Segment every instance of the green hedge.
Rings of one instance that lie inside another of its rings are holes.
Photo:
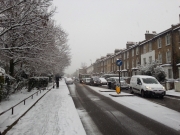
[[[39,89],[40,88],[47,87],[48,86],[49,78],[50,77],[31,77],[30,79],[29,77],[28,86],[28,91],[31,91],[34,87],[35,89],[35,87]]]

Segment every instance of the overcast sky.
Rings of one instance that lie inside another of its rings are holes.
[[[126,47],[127,41],[139,42],[145,39],[145,33],[147,29],[150,32],[155,31],[159,33],[171,27],[171,25],[179,23],[180,5],[179,0],[53,0],[53,5],[57,7],[56,13],[53,19],[56,20],[56,24],[61,26],[68,34],[68,43],[71,49],[72,60],[71,65],[64,71],[70,74],[76,71],[76,69],[81,68],[81,64],[86,63],[88,67],[90,64],[95,62],[97,58],[100,58],[101,56],[105,56],[109,53],[113,53],[115,49],[122,49]]]

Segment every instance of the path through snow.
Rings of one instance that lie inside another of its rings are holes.
[[[71,97],[69,95],[69,91],[67,87],[63,81],[59,83],[61,84],[59,89],[53,89],[47,94],[23,117],[20,120],[7,134],[8,135],[38,135],[84,135],[86,134],[83,127],[78,115]]]

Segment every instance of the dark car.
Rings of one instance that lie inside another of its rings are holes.
[[[100,86],[101,85],[101,81],[100,81],[99,77],[91,77],[90,81],[90,85],[95,86]]]
[[[108,85],[107,85],[109,89],[115,89],[117,88],[115,87],[120,85],[121,82],[121,88],[129,89],[129,87],[125,80],[124,79],[120,79],[120,83],[119,82],[119,77],[111,77],[107,79],[108,83]]]

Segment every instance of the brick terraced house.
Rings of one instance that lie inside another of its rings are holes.
[[[176,24],[178,25],[173,25],[168,29],[160,33],[156,33],[154,30],[151,34],[149,31],[146,31],[145,36],[145,40],[140,42],[127,42],[126,47],[126,49],[115,49],[114,53],[110,54],[107,54],[106,56],[96,60],[94,64],[93,63],[94,68],[92,69],[94,69],[93,73],[97,75],[101,75],[107,73],[116,73],[118,72],[116,71],[120,69],[116,66],[116,60],[120,58],[123,62],[123,64],[120,68],[122,76],[129,77],[133,75],[138,74],[137,70],[137,66],[140,65],[144,65],[152,62],[156,60],[163,67],[165,71],[167,76],[165,77],[168,79],[175,78],[173,79],[180,78],[180,24]]]

